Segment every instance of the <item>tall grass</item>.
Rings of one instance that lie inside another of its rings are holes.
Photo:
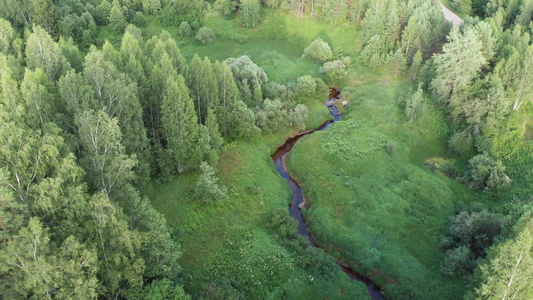
[[[430,108],[425,117],[417,123],[411,123],[395,103],[397,98],[407,94],[411,88],[409,83],[394,81],[379,82],[348,89],[352,95],[352,105],[348,108],[345,118],[326,131],[316,133],[302,140],[295,148],[288,161],[290,171],[299,179],[311,208],[306,213],[310,225],[321,245],[352,264],[356,269],[374,276],[383,285],[391,298],[431,299],[437,296],[441,299],[458,299],[466,291],[463,282],[444,277],[440,272],[440,265],[444,256],[437,246],[450,216],[458,204],[484,200],[484,195],[474,193],[442,174],[434,174],[422,165],[427,157],[447,156],[444,140],[449,131],[444,124],[443,114],[436,107]]]

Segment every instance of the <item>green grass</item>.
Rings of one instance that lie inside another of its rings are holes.
[[[277,209],[286,209],[290,191],[286,183],[278,174],[270,157],[271,152],[281,140],[294,132],[288,131],[262,138],[258,137],[248,142],[242,141],[229,145],[226,152],[222,155],[218,166],[221,183],[230,189],[230,198],[222,202],[206,204],[197,202],[193,199],[191,190],[197,174],[188,174],[178,177],[166,184],[151,183],[143,189],[143,194],[151,198],[154,207],[165,214],[169,224],[183,229],[181,263],[189,277],[185,285],[188,292],[197,297],[209,285],[225,287],[223,279],[228,280],[233,288],[243,291],[247,298],[284,297],[298,298],[329,297],[351,299],[364,297],[366,290],[362,284],[352,281],[338,269],[328,275],[311,273],[296,264],[296,254],[283,246],[266,226],[273,211]]]
[[[421,121],[410,123],[395,102],[397,98],[408,94],[410,87],[408,83],[393,81],[380,81],[348,89],[353,99],[344,119],[327,130],[307,137],[296,146],[288,161],[290,171],[298,178],[311,205],[306,214],[320,244],[334,254],[344,259],[360,270],[374,276],[386,288],[389,298],[438,299],[456,299],[461,297],[466,290],[462,280],[452,280],[441,275],[439,267],[445,257],[438,247],[439,240],[447,225],[447,220],[457,206],[474,201],[483,201],[485,195],[472,192],[452,179],[440,174],[433,174],[423,166],[425,159],[437,156],[447,156],[444,140],[448,133],[442,112],[435,107],[430,107]],[[392,155],[386,150],[388,144],[394,144]]]
[[[255,28],[241,28],[237,27],[238,19],[225,19],[212,12],[205,18],[204,25],[213,29],[217,37],[214,43],[206,45],[202,45],[193,38],[180,38],[177,27],[163,27],[157,17],[147,17],[148,25],[144,30],[146,37],[158,34],[163,30],[167,31],[177,40],[181,51],[185,58],[189,60],[196,54],[202,57],[208,56],[212,61],[217,60],[221,61],[231,57],[247,55],[267,73],[270,81],[284,83],[295,80],[301,76],[308,75],[324,79],[323,75],[318,73],[319,64],[301,58],[304,49],[310,42],[319,37],[330,43],[333,50],[338,57],[349,55],[354,57],[357,45],[353,42],[357,33],[349,24],[334,26],[321,23],[312,18],[301,18],[272,11],[266,10],[262,23]]]
[[[409,83],[396,80],[354,64],[348,71],[348,78],[331,84],[343,87],[343,95],[352,103],[345,111],[346,117],[327,131],[315,133],[299,142],[289,160],[290,169],[300,180],[311,206],[306,214],[320,244],[332,254],[343,259],[357,269],[374,277],[385,288],[390,298],[453,299],[461,297],[465,291],[463,282],[442,277],[439,268],[444,256],[437,247],[453,209],[474,200],[483,201],[484,195],[473,193],[444,175],[433,174],[422,165],[427,158],[447,155],[445,141],[450,133],[441,110],[431,106],[422,120],[410,124],[394,101],[407,96],[412,88]],[[228,144],[218,166],[220,181],[230,189],[230,199],[219,203],[204,204],[195,202],[191,190],[198,174],[192,173],[179,176],[167,184],[150,183],[142,191],[164,215],[170,224],[183,230],[181,236],[183,255],[180,262],[189,276],[185,286],[188,292],[197,297],[207,288],[238,289],[244,292],[247,298],[297,299],[338,298],[357,299],[366,297],[364,286],[351,281],[337,269],[328,275],[314,273],[296,264],[299,257],[276,238],[276,234],[266,227],[273,211],[286,208],[291,193],[284,181],[278,176],[270,157],[275,148],[296,131],[288,128],[287,131]],[[300,58],[304,49],[317,36],[329,42],[337,57],[348,55],[354,60],[361,46],[355,30],[349,25],[329,26],[311,18],[303,18],[266,11],[261,24],[253,29],[237,28],[238,19],[224,19],[211,12],[203,24],[215,30],[217,38],[213,44],[201,45],[193,39],[181,39],[176,28],[163,28],[157,20],[148,18],[148,26],[144,30],[147,37],[166,29],[176,38],[183,55],[190,60],[195,53],[217,60],[246,55],[264,69],[270,80],[285,83],[305,74],[323,78],[318,72],[319,65]],[[319,96],[305,101],[311,112],[306,128],[316,128],[329,116]],[[393,144],[395,149],[387,153],[386,147]]]

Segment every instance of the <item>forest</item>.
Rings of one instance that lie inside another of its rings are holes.
[[[0,299],[533,299],[533,0],[0,0]],[[301,194],[301,221],[294,220],[289,213],[295,185]],[[283,173],[274,162],[276,150],[293,138],[293,144],[282,160]],[[340,89],[340,100],[330,112],[325,104],[331,90]],[[447,21],[442,5],[463,19],[459,26]]]

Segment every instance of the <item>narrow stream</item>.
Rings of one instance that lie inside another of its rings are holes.
[[[285,144],[278,148],[276,152],[272,156],[278,172],[287,182],[292,192],[292,198],[289,210],[291,216],[298,221],[298,231],[300,235],[305,236],[311,245],[318,248],[316,241],[307,227],[302,213],[298,206],[304,202],[302,191],[298,184],[290,175],[287,168],[286,160],[292,149],[298,140],[304,136],[314,132],[328,129],[333,123],[340,120],[342,116],[334,106],[329,108],[331,114],[334,118],[334,120],[330,120],[324,123],[317,129],[302,132],[293,137],[288,139]],[[368,290],[370,298],[376,300],[381,299],[385,299],[379,287],[369,278],[357,273],[350,268],[345,266],[338,261],[337,262],[339,266],[350,278],[364,283]]]

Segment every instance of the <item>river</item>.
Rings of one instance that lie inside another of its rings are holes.
[[[291,204],[289,208],[289,213],[294,219],[298,221],[298,233],[306,238],[313,247],[318,247],[317,243],[312,234],[308,229],[302,213],[298,206],[306,204],[300,187],[296,181],[289,174],[286,163],[287,158],[297,141],[301,138],[316,131],[320,131],[328,129],[333,123],[342,119],[342,116],[335,106],[329,108],[330,114],[335,118],[326,122],[316,129],[302,132],[287,140],[272,156],[278,172],[287,182],[292,192],[292,197]],[[370,298],[376,300],[381,299],[385,299],[379,287],[369,278],[357,273],[337,260],[339,266],[351,279],[359,281],[365,284],[368,290]]]

